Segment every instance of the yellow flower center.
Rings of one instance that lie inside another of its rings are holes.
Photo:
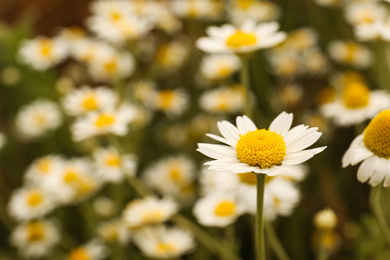
[[[353,62],[355,59],[356,54],[360,51],[359,46],[354,43],[347,43],[346,46],[345,60],[348,62]]]
[[[172,102],[174,98],[174,91],[170,90],[164,90],[160,92],[160,96],[161,108],[163,109],[167,109],[171,107]]]
[[[251,185],[256,185],[257,181],[256,178],[256,174],[252,172],[247,172],[249,173],[239,173],[238,175],[240,182],[245,183]]]
[[[32,242],[36,242],[43,239],[45,235],[44,232],[42,225],[37,221],[32,221],[34,222],[30,222],[27,227],[28,232],[28,241]]]
[[[245,10],[249,8],[251,4],[255,1],[253,0],[238,0],[238,4],[240,7],[241,8]]]
[[[36,114],[35,116],[34,114],[34,119],[37,125],[41,126],[45,125],[47,121],[45,115],[41,114]]]
[[[85,108],[87,110],[93,110],[97,109],[98,105],[97,104],[96,98],[94,94],[92,94],[88,95],[83,101],[82,104],[83,108]]]
[[[52,52],[53,44],[52,40],[48,39],[42,39],[39,44],[40,44],[40,51],[42,55],[47,57],[50,56],[51,52]]]
[[[239,161],[255,167],[259,167],[262,169],[266,169],[276,165],[281,165],[282,161],[286,154],[286,146],[283,137],[276,133],[265,129],[261,129],[259,130],[252,131],[240,136],[241,136],[237,143],[236,150]]]
[[[367,106],[369,102],[370,92],[370,90],[363,84],[359,82],[352,82],[354,83],[347,84],[344,89],[343,94],[343,100],[346,107],[351,108],[359,108]]]
[[[215,214],[220,217],[224,217],[232,215],[235,213],[235,208],[236,206],[234,202],[230,201],[223,201],[219,203],[215,209]]]
[[[68,256],[68,260],[90,260],[91,258],[89,256],[88,252],[83,248],[77,248],[73,250],[72,250]]]
[[[381,112],[372,120],[366,128],[364,132],[364,138],[363,138],[365,146],[376,155],[383,158],[390,159],[390,134],[389,136],[390,128],[390,109]]]
[[[233,48],[238,48],[255,44],[257,41],[257,40],[256,36],[252,33],[248,33],[237,30],[233,35],[229,36],[227,40],[226,41],[226,45]]]
[[[104,67],[106,71],[106,72],[111,73],[115,72],[117,68],[117,64],[118,66],[116,59],[115,61],[114,59],[110,61],[105,63],[104,66]]]
[[[161,222],[163,218],[163,214],[161,210],[157,209],[147,212],[145,212],[142,218],[143,222],[146,223],[157,223]]]
[[[111,114],[100,114],[96,120],[95,123],[96,126],[100,128],[106,127],[113,124],[115,121],[115,116]]]
[[[181,176],[181,171],[177,168],[175,167],[171,169],[169,173],[170,178],[175,181],[179,181]]]
[[[67,171],[64,176],[63,179],[65,183],[71,183],[76,181],[78,176],[77,172],[70,170],[71,171]]]
[[[176,245],[174,243],[160,242],[159,242],[156,247],[156,251],[160,254],[176,252]]]
[[[122,18],[122,14],[121,13],[117,11],[114,11],[110,13],[110,19],[115,22],[120,20]]]
[[[219,64],[219,67],[217,75],[218,78],[225,78],[229,76],[230,75],[231,75],[233,69],[232,68],[232,67],[225,64]]]
[[[120,165],[121,161],[120,157],[115,153],[113,153],[109,155],[106,159],[106,164],[111,167],[118,167]]]
[[[27,202],[29,206],[34,207],[38,205],[43,201],[43,197],[41,193],[37,191],[32,191],[28,194],[27,201]]]
[[[40,172],[41,173],[45,174],[49,172],[51,167],[51,162],[50,160],[45,158],[46,159],[42,159],[37,162],[37,168]]]

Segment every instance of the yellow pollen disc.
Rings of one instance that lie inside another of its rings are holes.
[[[359,82],[354,82],[346,85],[343,91],[343,101],[346,107],[351,108],[359,108],[367,106],[369,102],[370,92],[370,90],[363,84]]]
[[[361,13],[360,22],[363,23],[372,23],[376,21],[376,15],[369,10],[367,10]]]
[[[78,195],[83,195],[89,193],[94,188],[94,184],[91,179],[85,178],[78,178],[78,191],[77,189]]]
[[[27,227],[28,233],[28,241],[32,242],[36,242],[43,239],[45,235],[44,232],[42,225],[37,221],[32,221],[34,222],[30,222]]]
[[[161,242],[157,244],[156,249],[158,253],[164,253],[175,252],[176,250],[176,245],[173,243],[167,243]]]
[[[38,125],[42,126],[43,125],[47,122],[46,117],[44,115],[40,114],[36,114],[35,116],[34,114],[34,119],[37,124]]]
[[[249,173],[240,173],[238,174],[240,181],[240,182],[245,183],[251,185],[256,185],[257,181],[256,178],[256,174],[251,172],[247,172]]]
[[[50,55],[52,51],[53,46],[53,42],[49,39],[42,39],[39,44],[40,44],[40,51],[43,56],[50,56]]]
[[[364,132],[364,138],[363,138],[365,146],[376,155],[383,158],[389,159],[390,157],[390,109],[381,112],[373,119],[366,128]]]
[[[79,175],[75,172],[70,170],[71,171],[66,172],[63,178],[64,182],[67,183],[71,183],[76,181],[78,176]]]
[[[97,109],[98,106],[97,103],[95,95],[91,94],[89,95],[84,99],[82,103],[82,107],[86,109],[87,110],[93,110]]]
[[[251,4],[255,1],[253,0],[238,0],[238,6],[239,4],[240,8],[245,9],[249,8]]]
[[[171,107],[172,102],[174,98],[174,91],[170,90],[165,90],[161,91],[159,95],[160,95],[161,108],[163,109],[167,109]]]
[[[220,202],[215,209],[215,214],[220,217],[224,217],[232,215],[235,213],[235,203],[234,203],[230,201],[222,201],[224,202]]]
[[[251,33],[248,33],[237,30],[233,35],[229,36],[227,40],[226,41],[226,45],[233,48],[238,48],[255,44],[257,41],[257,39],[255,35]]]
[[[48,159],[42,159],[37,162],[37,168],[41,173],[45,174],[49,172],[51,167],[51,161]]]
[[[84,248],[77,248],[73,250],[69,253],[68,260],[90,260],[89,254],[87,252]]]
[[[104,65],[104,69],[105,67],[106,72],[111,73],[115,72],[117,68],[117,62],[116,60],[112,60],[108,62],[107,61]]]
[[[346,46],[345,60],[348,62],[353,62],[355,59],[356,54],[358,53],[359,49],[358,45],[357,45],[353,43],[347,43]]]
[[[232,73],[232,69],[231,67],[224,64],[220,64],[219,67],[219,69],[217,75],[220,78],[224,78],[228,76]]]
[[[251,166],[258,167],[262,169],[266,169],[276,165],[281,165],[282,161],[286,154],[286,148],[285,143],[283,137],[276,133],[265,129],[260,129],[241,135],[240,139],[238,140],[236,148],[237,156],[240,162],[245,163]]]
[[[159,64],[164,65],[169,65],[170,59],[169,55],[170,51],[169,45],[163,45],[159,47],[156,52],[156,59]]]
[[[114,154],[110,154],[106,159],[106,164],[111,167],[118,167],[120,165],[121,161],[120,157],[116,154],[112,153]]]
[[[170,178],[175,181],[179,181],[181,176],[181,171],[177,168],[172,168],[169,173]]]
[[[27,202],[29,206],[33,207],[39,205],[43,200],[42,194],[40,192],[36,191],[31,191],[28,196],[27,198]]]
[[[114,11],[110,13],[110,16],[111,20],[115,22],[116,21],[120,20],[122,18],[122,14],[118,12]]]
[[[142,218],[142,219],[144,223],[158,223],[162,221],[163,217],[163,213],[158,209],[155,210],[147,212],[146,211]]]
[[[109,114],[102,114],[100,115],[99,115],[95,122],[95,125],[100,128],[105,127],[111,125],[115,122],[115,117],[113,115]]]

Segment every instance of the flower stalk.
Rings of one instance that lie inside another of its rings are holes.
[[[390,247],[390,230],[385,218],[383,211],[382,211],[380,202],[381,200],[382,186],[383,185],[379,184],[378,185],[374,187],[371,191],[370,198],[370,202],[372,210],[373,210],[376,217],[381,230],[382,230],[383,234],[389,245]]]
[[[273,226],[272,223],[269,222],[265,222],[265,230],[267,237],[269,243],[279,260],[290,260],[290,259],[278,238]]]
[[[265,260],[264,234],[264,219],[263,215],[264,201],[265,179],[266,175],[264,174],[256,174],[257,180],[257,204],[256,225],[256,245],[257,259],[260,260]]]

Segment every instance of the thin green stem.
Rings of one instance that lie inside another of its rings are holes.
[[[265,179],[266,175],[264,174],[256,174],[257,180],[257,204],[256,225],[256,243],[257,259],[260,260],[264,260],[265,258],[264,236],[264,221],[263,217],[264,199]]]
[[[272,223],[269,222],[265,222],[265,230],[267,237],[268,241],[272,248],[275,253],[280,260],[290,260],[279,239],[278,238],[273,226]]]
[[[323,243],[324,237],[324,230],[319,230],[318,233],[318,239],[317,256],[317,260],[327,260],[328,256],[328,255],[324,250],[324,241]]]
[[[241,78],[241,82],[244,87],[245,93],[245,95],[244,114],[251,118],[252,118],[253,114],[253,110],[251,94],[250,76],[249,71],[249,57],[245,56],[242,56],[241,59],[242,66],[241,69],[241,75],[240,73]]]
[[[379,225],[382,232],[390,246],[390,230],[385,218],[384,214],[381,208],[380,201],[382,190],[382,186],[383,185],[379,184],[373,188],[371,192],[370,199],[371,206],[377,219]]]

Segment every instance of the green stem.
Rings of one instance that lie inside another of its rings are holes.
[[[284,249],[279,239],[278,238],[273,226],[272,223],[268,222],[265,222],[265,231],[270,245],[277,256],[280,260],[290,260],[290,259]]]
[[[263,217],[264,199],[265,179],[266,175],[264,174],[256,174],[257,180],[257,204],[256,225],[256,241],[257,259],[260,260],[264,260],[265,258],[264,236],[264,222]]]
[[[390,247],[390,230],[385,218],[384,214],[381,208],[380,201],[381,194],[382,190],[382,186],[383,185],[379,184],[373,188],[371,192],[370,199],[371,206],[377,219],[379,225]]]
[[[242,65],[241,72],[240,77],[241,75],[241,82],[244,87],[245,95],[244,114],[251,118],[253,117],[252,101],[251,94],[250,76],[249,71],[249,57],[243,56],[241,56],[241,61]]]
[[[319,232],[318,230],[318,241],[317,256],[317,260],[327,260],[328,256],[327,254],[324,250],[324,242],[323,244],[324,236],[324,230],[320,230]]]

